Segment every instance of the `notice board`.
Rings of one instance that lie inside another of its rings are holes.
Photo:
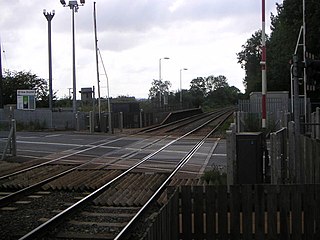
[[[17,90],[17,109],[28,110],[35,110],[36,105],[35,102],[35,94],[36,94],[35,90]]]

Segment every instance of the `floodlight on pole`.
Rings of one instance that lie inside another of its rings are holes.
[[[61,3],[64,7],[66,4],[65,0],[60,0]]]
[[[76,108],[76,71],[75,54],[75,26],[74,13],[78,11],[79,7],[79,5],[77,1],[69,1],[69,2],[68,6],[64,0],[60,0],[60,1],[64,8],[65,7],[70,7],[70,8],[72,11],[72,39],[73,57],[73,113],[76,113],[77,109]],[[83,6],[85,2],[86,1],[82,0],[80,2],[82,5]]]
[[[180,104],[182,108],[182,71],[184,71],[189,70],[187,68],[183,68],[181,69],[180,70]]]

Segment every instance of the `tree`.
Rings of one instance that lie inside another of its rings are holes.
[[[290,90],[290,66],[289,62],[295,51],[297,41],[300,29],[303,23],[302,20],[302,0],[284,0],[282,4],[277,4],[277,15],[271,15],[271,28],[272,32],[270,38],[270,44],[267,55],[268,73],[269,77],[268,78],[268,89],[273,90]],[[309,52],[318,55],[320,50],[320,45],[319,38],[320,32],[319,27],[320,9],[320,5],[318,1],[306,1],[306,42],[307,52]],[[302,47],[299,47],[297,54],[303,59]]]
[[[300,29],[302,25],[302,0],[283,0],[283,4],[277,4],[277,14],[271,14],[271,31],[270,38],[267,37],[266,43],[267,47],[267,86],[268,90],[290,91],[290,66],[289,62],[295,52],[296,45]],[[261,70],[260,66],[261,54],[261,29],[252,35],[242,47],[242,51],[237,54],[238,62],[245,71],[244,84],[246,88],[246,93],[253,91],[261,91]],[[320,15],[320,6],[319,1],[314,0],[306,1],[306,43],[307,51],[320,57],[320,43],[319,39],[320,33],[319,23]],[[302,49],[300,46],[298,53],[303,60]]]
[[[159,92],[162,95],[169,92],[169,88],[171,87],[171,83],[169,81],[165,81],[159,80],[154,79],[152,83],[152,85],[150,89],[149,90],[149,98],[151,99],[156,98],[159,96]]]
[[[197,77],[190,82],[190,92],[192,104],[195,106],[193,107],[197,107],[201,106],[204,101],[207,94],[207,91],[206,78],[201,77]]]
[[[211,75],[206,78],[208,92],[211,92],[221,88],[229,87],[228,83],[227,82],[227,78],[225,76],[221,75],[220,75],[216,77],[212,75]]]
[[[262,51],[261,52],[262,36],[262,31],[260,30],[254,33],[247,41],[242,47],[242,51],[237,54],[238,62],[245,71],[245,77],[243,80],[244,85],[246,88],[246,93],[248,94],[253,91],[261,91],[261,68],[260,64]]]
[[[202,96],[203,98],[206,95],[207,89],[206,79],[202,77],[198,77],[194,79],[190,82],[190,91],[197,94]]]
[[[208,93],[208,96],[205,103],[212,108],[213,107],[220,107],[228,105],[232,105],[236,104],[238,98],[241,93],[239,89],[233,86],[230,87],[225,76],[219,75],[218,77],[210,76],[206,79],[210,79],[211,82],[213,87],[212,88],[213,90]]]
[[[20,71],[21,72],[7,70],[4,74],[3,83],[3,100],[4,104],[17,104],[17,90],[30,89],[36,90],[36,94],[37,106],[44,107],[48,107],[49,92],[48,88],[48,84],[46,80],[40,78],[36,75],[30,72]]]
[[[211,75],[207,77],[200,77],[196,78],[191,81],[190,88],[189,92],[192,97],[192,102],[195,107],[202,106],[200,105],[207,106],[210,108],[223,106],[228,105],[235,104],[240,93],[240,90],[235,87],[234,86],[230,87],[225,76],[221,75],[217,76]]]

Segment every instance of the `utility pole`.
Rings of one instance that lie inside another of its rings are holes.
[[[48,22],[48,47],[49,71],[49,108],[52,112],[52,100],[53,96],[52,85],[52,56],[51,31],[51,21],[53,18],[55,14],[55,12],[53,9],[52,13],[46,12],[45,8],[43,11],[43,13],[46,18]]]
[[[95,46],[96,64],[97,81],[98,93],[98,119],[99,129],[101,126],[100,127],[101,122],[101,106],[100,91],[100,87],[99,70],[98,52],[98,44],[97,33],[96,16],[96,2],[94,2],[94,23],[95,41]]]

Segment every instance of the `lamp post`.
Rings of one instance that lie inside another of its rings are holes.
[[[189,70],[187,68],[183,68],[181,69],[180,70],[180,103],[182,109],[182,71],[187,70]]]
[[[48,53],[49,71],[49,108],[52,112],[52,99],[53,95],[52,86],[52,56],[51,39],[51,21],[53,18],[55,14],[55,12],[53,9],[52,13],[46,12],[45,8],[43,11],[43,13],[47,20],[48,24]]]
[[[161,76],[161,61],[162,59],[166,59],[167,60],[171,58],[167,57],[163,57],[165,58],[160,58],[159,61],[159,79],[160,83],[162,79]],[[161,89],[159,89],[159,106],[161,109]]]
[[[70,8],[72,11],[72,38],[73,56],[73,113],[76,113],[76,73],[75,54],[75,26],[74,13],[77,12],[78,12],[79,6],[80,6],[76,0],[74,1],[69,1],[69,3],[67,6],[65,0],[60,0],[61,4],[65,7],[70,7]],[[85,0],[80,0],[80,4],[83,6],[85,4]]]

